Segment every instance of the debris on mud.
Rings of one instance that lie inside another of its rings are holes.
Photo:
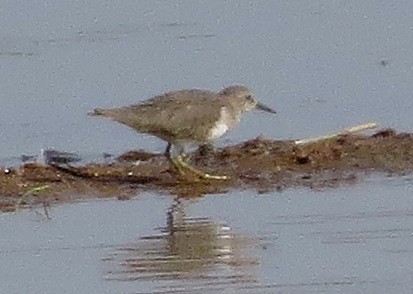
[[[112,162],[104,164],[89,164],[81,166],[75,166],[61,160],[46,165],[37,163],[26,163],[21,166],[0,169],[0,211],[15,211],[17,203],[22,206],[76,201],[83,198],[100,197],[117,197],[121,199],[127,199],[143,191],[157,191],[187,197],[194,197],[210,193],[222,193],[231,189],[255,189],[260,193],[300,186],[308,187],[312,189],[320,189],[356,183],[363,174],[375,172],[383,172],[393,174],[405,174],[413,171],[413,133],[398,133],[392,129],[384,129],[370,135],[343,134],[327,140],[318,140],[304,144],[298,144],[294,141],[277,141],[258,138],[237,145],[215,150],[207,147],[200,148],[197,152],[190,154],[189,162],[207,172],[229,176],[230,180],[201,180],[191,175],[183,177],[173,170],[163,154],[155,154],[139,151],[131,151],[122,155]]]

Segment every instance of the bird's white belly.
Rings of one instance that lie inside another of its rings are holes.
[[[229,120],[229,115],[225,107],[222,107],[220,111],[220,119],[215,123],[214,127],[210,130],[209,137],[210,140],[214,140],[224,135],[229,129],[229,124],[228,126]]]
[[[213,128],[211,129],[209,138],[211,139],[209,140],[214,140],[220,137],[225,134],[228,130],[229,129],[227,125],[226,124],[221,122],[217,122]]]

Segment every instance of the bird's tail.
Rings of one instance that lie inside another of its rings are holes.
[[[99,108],[95,108],[95,109],[89,112],[88,111],[88,115],[95,116],[103,116],[105,115],[107,111],[105,109]]]

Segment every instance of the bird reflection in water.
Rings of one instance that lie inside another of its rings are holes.
[[[251,271],[258,263],[256,258],[247,257],[244,253],[246,246],[254,244],[251,239],[241,237],[231,232],[231,228],[223,224],[218,224],[207,218],[192,218],[185,215],[183,203],[178,199],[172,206],[167,215],[167,226],[159,229],[161,233],[151,236],[142,237],[134,244],[130,244],[118,249],[105,259],[105,263],[109,261],[111,269],[106,275],[106,279],[121,281],[168,281],[168,290],[172,288],[171,281],[177,283],[173,286],[181,289],[186,287],[200,289],[207,287],[220,288],[250,286],[257,282]]]

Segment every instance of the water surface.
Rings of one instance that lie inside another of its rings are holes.
[[[2,1],[0,14],[0,166],[20,164],[21,155],[37,154],[43,147],[75,152],[87,161],[101,158],[104,152],[118,155],[124,151],[138,148],[162,152],[165,147],[163,142],[109,121],[89,117],[85,114],[93,108],[127,105],[166,91],[187,88],[218,90],[230,84],[241,83],[250,86],[261,101],[279,110],[277,116],[249,113],[238,128],[219,141],[218,145],[231,144],[261,135],[274,139],[290,139],[318,135],[368,121],[377,121],[383,126],[412,131],[413,1],[126,1],[102,3],[98,1]],[[408,293],[412,292],[412,181],[410,176],[393,178],[381,175],[356,184],[323,191],[295,189],[260,195],[253,191],[233,191],[224,195],[207,195],[196,200],[177,200],[169,195],[143,194],[126,201],[110,200],[55,206],[49,212],[52,219],[45,218],[43,208],[36,208],[16,214],[0,214],[0,293],[196,293]]]

